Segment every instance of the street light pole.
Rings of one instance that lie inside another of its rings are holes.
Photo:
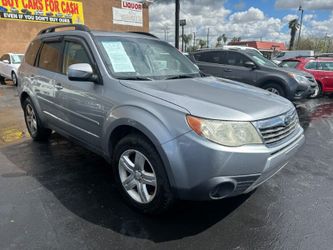
[[[179,48],[179,32],[180,20],[179,15],[180,17],[180,0],[175,0],[176,7],[175,10],[175,46],[178,50]]]
[[[301,18],[300,27],[298,39],[297,46],[297,50],[299,47],[301,36],[302,26],[303,22],[303,18],[304,10],[300,4],[299,9],[300,12],[301,10]]]

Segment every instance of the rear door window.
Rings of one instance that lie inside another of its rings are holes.
[[[333,62],[318,62],[318,70],[329,71],[333,71]]]
[[[206,52],[194,54],[194,58],[198,61],[204,62],[221,64],[225,64],[226,60],[226,56],[227,56],[225,51],[209,51],[211,52]]]
[[[24,58],[25,62],[31,65],[34,65],[35,63],[36,57],[41,44],[41,41],[39,40],[33,40],[35,41],[31,42],[30,46],[29,46]]]
[[[45,42],[42,47],[40,54],[38,65],[38,67],[39,67],[43,69],[58,73],[61,73],[61,67],[62,49],[63,47],[62,42]]]

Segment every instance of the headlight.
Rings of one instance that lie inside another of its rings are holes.
[[[239,122],[227,121],[211,120],[195,117],[188,115],[187,117],[187,121],[189,125],[197,134],[206,138],[214,142],[222,145],[231,147],[235,147],[252,144],[263,144],[262,140],[257,131],[254,127],[250,122]]]
[[[309,84],[309,80],[304,76],[299,75],[291,73],[289,75],[295,79],[298,83],[303,84]]]

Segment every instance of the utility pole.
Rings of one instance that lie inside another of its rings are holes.
[[[182,28],[182,37],[181,35],[182,39],[182,52],[184,52],[184,28],[186,24],[186,19],[181,19],[180,21],[180,25]]]
[[[197,46],[196,45],[196,32],[193,32],[193,47]]]
[[[168,36],[169,28],[166,24],[163,28],[164,34],[164,40],[167,41],[168,41]]]
[[[298,39],[297,46],[297,50],[299,47],[301,36],[302,26],[303,22],[303,18],[304,10],[300,4],[299,9],[300,12],[301,10],[301,16],[300,27]]]
[[[209,40],[210,32],[210,28],[208,28],[207,35],[207,48],[209,48]]]
[[[179,48],[179,34],[180,18],[179,20],[180,12],[180,0],[175,0],[175,6],[176,4],[175,9],[175,46],[178,50]]]

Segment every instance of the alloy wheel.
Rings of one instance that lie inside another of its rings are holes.
[[[31,134],[35,134],[37,131],[37,120],[33,107],[29,104],[27,104],[26,107],[26,120],[28,128]]]
[[[274,94],[279,95],[280,95],[280,93],[276,88],[270,87],[271,88],[267,88],[266,90]]]
[[[124,152],[121,156],[119,160],[118,166],[120,179],[123,187],[129,196],[137,202],[142,204],[146,204],[151,202],[154,198],[156,194],[157,188],[157,180],[156,175],[154,169],[152,165],[146,157],[139,151],[130,149]]]

